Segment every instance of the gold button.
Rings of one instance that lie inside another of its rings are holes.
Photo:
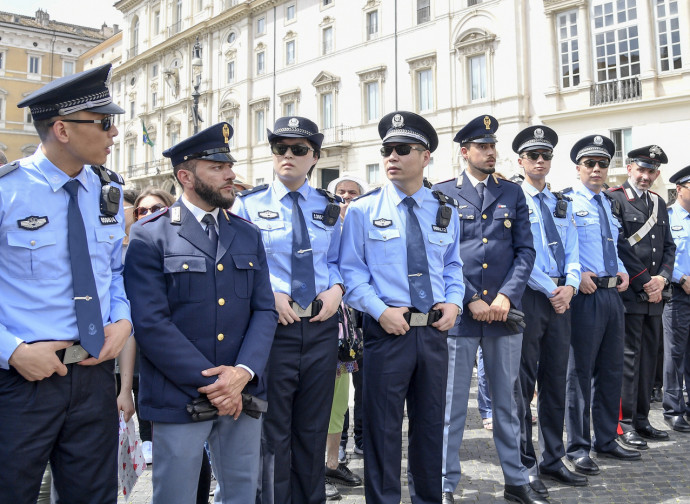
[[[190,268],[189,267],[187,263],[184,263],[182,267],[186,270]]]
[[[249,262],[249,266],[252,267],[253,267],[253,262]]]
[[[217,267],[218,271],[223,271],[224,267],[222,264],[218,264]]]
[[[223,333],[219,333],[217,337],[218,341],[223,341],[224,339],[224,335]]]
[[[488,268],[488,264],[487,263],[483,263],[482,266],[483,269],[487,269]]]
[[[114,239],[114,235],[110,234],[112,235],[109,235],[109,239]]]
[[[487,215],[486,214],[482,214],[482,219],[487,219]]]
[[[35,240],[31,240],[30,244],[32,245],[30,246],[34,246],[36,245],[36,241]]]
[[[508,213],[504,213],[504,216],[507,217],[510,215]]]
[[[221,307],[222,306],[226,303],[225,302],[224,298],[220,298],[218,301],[218,303]]]
[[[484,244],[488,243],[488,239],[487,238],[483,238],[482,240]]]
[[[483,295],[488,295],[488,290],[483,290]]]

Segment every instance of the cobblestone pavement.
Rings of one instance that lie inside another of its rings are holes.
[[[600,475],[589,477],[589,486],[577,488],[567,487],[545,479],[553,503],[572,504],[596,503],[600,504],[639,503],[651,504],[690,503],[690,435],[669,431],[670,439],[665,442],[650,442],[650,449],[642,451],[642,462],[619,462],[615,460],[593,458],[602,470]],[[456,503],[503,503],[503,477],[490,432],[483,429],[476,401],[476,381],[473,380],[468,416],[463,445],[460,452],[463,476],[455,495]],[[128,502],[138,504],[148,504],[151,499],[151,470],[147,469],[137,483]],[[361,504],[365,502],[363,487],[351,488],[340,486],[342,497],[339,504]],[[352,436],[348,452],[348,467],[358,475],[363,476],[363,460],[361,456],[352,453]],[[650,418],[653,426],[666,429],[660,403],[653,403]],[[402,502],[406,504],[411,502],[407,488],[405,471],[401,469],[401,479],[403,483]],[[404,464],[407,456],[405,422],[403,438],[403,454]],[[125,503],[121,495],[117,503]],[[536,448],[536,429],[534,430]]]

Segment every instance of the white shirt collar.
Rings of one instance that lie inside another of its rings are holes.
[[[187,209],[192,213],[196,220],[200,223],[204,216],[208,213],[212,214],[217,224],[218,220],[219,209],[217,207],[210,211],[206,211],[200,208],[193,204],[188,200],[184,194],[180,199]]]
[[[468,179],[475,188],[480,183],[486,186],[488,181],[489,177],[488,175],[483,181],[480,181],[476,178],[470,174],[469,170],[465,170],[466,176],[467,174]]]

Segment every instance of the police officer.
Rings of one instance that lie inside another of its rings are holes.
[[[133,305],[133,318],[141,354],[140,408],[143,418],[153,421],[154,442],[153,503],[195,503],[204,442],[209,441],[213,465],[224,503],[247,503],[253,500],[259,473],[261,420],[243,413],[243,393],[265,398],[265,367],[277,320],[264,249],[257,228],[227,212],[234,199],[232,166],[235,160],[229,153],[228,142],[234,132],[228,123],[218,123],[164,151],[163,155],[171,159],[174,173],[183,188],[183,194],[176,204],[132,225],[125,269],[126,287]],[[187,408],[198,398],[210,412],[208,417],[193,416]]]
[[[450,331],[448,373],[444,433],[443,504],[452,503],[454,492],[460,480],[459,452],[465,426],[472,369],[478,345],[482,346],[485,369],[491,389],[492,398],[494,439],[505,478],[505,499],[526,503],[541,503],[547,500],[531,489],[529,475],[520,458],[520,421],[514,389],[518,378],[523,331],[516,325],[506,324],[510,309],[520,310],[523,293],[535,261],[535,253],[525,197],[519,186],[495,176],[497,120],[488,114],[472,119],[453,139],[461,145],[461,154],[468,166],[461,177],[437,184],[433,187],[458,200],[463,271],[466,285],[462,323]]]
[[[378,126],[383,145],[381,151],[387,176],[391,183],[368,193],[350,204],[343,232],[341,268],[348,290],[345,302],[364,313],[365,359],[363,394],[364,420],[363,425],[365,492],[366,502],[374,504],[400,503],[401,433],[405,400],[409,419],[408,482],[413,503],[438,503],[441,499],[441,458],[442,454],[444,389],[447,361],[447,331],[455,325],[464,293],[459,247],[459,233],[452,200],[423,186],[423,172],[438,144],[437,134],[431,124],[419,115],[398,110],[383,117]]]
[[[676,246],[675,260],[672,279],[673,291],[672,297],[664,307],[663,318],[664,358],[664,417],[668,425],[674,430],[680,432],[690,432],[690,425],[683,417],[687,410],[683,395],[683,384],[684,366],[690,333],[690,283],[688,277],[690,269],[690,165],[676,172],[669,181],[676,184],[677,200],[668,210],[671,234]]]
[[[668,439],[668,433],[653,427],[648,420],[651,390],[654,379],[657,353],[662,327],[663,300],[662,293],[670,283],[674,263],[675,245],[670,232],[668,214],[664,200],[649,189],[659,175],[659,166],[668,162],[665,152],[656,144],[628,151],[628,180],[622,185],[610,190],[611,198],[616,201],[625,240],[619,248],[620,257],[630,276],[630,288],[621,294],[626,311],[625,318],[625,352],[619,428],[620,439],[625,445],[636,448],[646,448],[645,438],[655,440]]]
[[[263,464],[261,499],[263,503],[320,503],[325,500],[324,481],[325,476],[324,455],[334,387],[338,340],[338,310],[344,290],[337,264],[341,232],[338,198],[324,190],[311,188],[307,179],[319,159],[323,137],[315,123],[305,117],[279,117],[273,131],[267,130],[276,178],[271,185],[262,185],[242,193],[236,204],[238,214],[254,223],[260,228],[269,259],[271,279],[279,321],[269,359],[268,399],[270,408],[264,422],[262,450]]]
[[[639,452],[624,449],[616,443],[616,424],[622,374],[624,309],[618,293],[627,290],[628,276],[622,262],[618,258],[618,222],[613,218],[610,201],[603,190],[610,160],[615,150],[613,142],[603,135],[590,135],[579,140],[571,149],[570,156],[576,167],[580,181],[573,189],[568,188],[562,192],[572,198],[573,214],[578,233],[581,280],[578,295],[572,299],[572,329],[567,376],[566,404],[567,456],[578,473],[594,476],[600,472],[598,466],[590,457],[590,449],[601,455],[626,460],[640,459]],[[595,438],[590,437],[590,410]]]
[[[129,307],[122,280],[122,240],[125,234],[121,192],[122,178],[102,167],[118,132],[111,115],[125,112],[113,103],[108,88],[110,64],[53,81],[19,102],[18,107],[29,107],[41,144],[33,155],[0,168],[0,324],[0,458],[4,461],[0,477],[0,502],[35,503],[47,461],[51,461],[54,485],[63,503],[117,502],[117,413],[113,359],[121,351],[132,331]]]
[[[524,169],[525,179],[521,186],[525,194],[536,255],[535,263],[522,299],[523,311],[528,322],[523,334],[520,373],[521,394],[525,412],[521,424],[522,435],[521,448],[522,461],[530,472],[533,488],[546,492],[538,475],[544,475],[569,486],[582,486],[587,484],[587,478],[570,471],[561,460],[565,453],[563,442],[563,426],[565,411],[566,375],[571,332],[571,315],[570,304],[579,287],[580,271],[577,231],[574,224],[570,199],[557,192],[552,193],[546,185],[546,177],[550,171],[554,148],[558,141],[557,133],[546,125],[525,127],[515,138],[511,147],[519,155],[518,164]],[[538,467],[532,440],[532,418],[530,403],[534,395],[535,381],[539,381],[538,402],[539,440],[541,453]]]

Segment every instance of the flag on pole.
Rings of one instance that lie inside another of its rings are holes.
[[[143,139],[143,144],[146,144],[152,147],[155,146],[153,142],[150,138],[145,125],[143,119],[141,120],[142,124],[143,134],[142,141]]]

